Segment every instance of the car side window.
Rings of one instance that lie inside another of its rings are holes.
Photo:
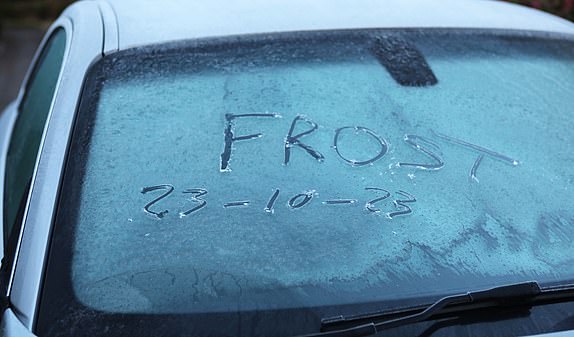
[[[5,253],[11,251],[10,240],[14,227],[21,222],[40,144],[45,124],[49,113],[64,57],[66,44],[66,34],[63,28],[58,28],[52,34],[45,45],[31,74],[22,100],[18,109],[18,114],[13,128],[7,155],[3,206],[4,210],[3,227]]]

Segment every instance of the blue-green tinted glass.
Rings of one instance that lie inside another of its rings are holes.
[[[570,102],[574,86],[574,44],[570,41],[507,35],[437,33],[370,33],[352,35],[316,34],[258,40],[138,50],[107,58],[99,65],[99,95],[79,117],[89,120],[79,131],[84,154],[71,165],[81,176],[63,188],[75,201],[61,207],[74,207],[71,269],[73,292],[82,305],[108,312],[186,313],[307,307],[434,296],[515,281],[536,279],[543,283],[568,280],[574,277],[574,227],[573,114]]]
[[[7,156],[4,198],[4,239],[7,240],[10,236],[12,229],[16,222],[22,220],[17,218],[19,212],[23,211],[22,207],[25,203],[37,156],[44,128],[50,109],[64,56],[66,41],[66,35],[64,29],[57,29],[47,42],[30,77],[25,93],[18,112],[18,116],[13,129]]]

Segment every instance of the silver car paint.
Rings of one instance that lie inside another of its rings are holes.
[[[44,132],[28,202],[24,216],[24,224],[17,252],[16,265],[12,275],[9,291],[9,295],[14,312],[26,327],[31,330],[35,317],[51,224],[54,213],[57,194],[69,136],[85,73],[91,64],[101,55],[103,46],[103,26],[97,3],[89,1],[77,3],[67,9],[64,13],[52,26],[49,33],[58,27],[65,28],[68,42],[61,73]]]
[[[27,328],[18,318],[11,309],[6,309],[1,317],[2,321],[0,325],[0,336],[9,337],[26,337],[35,336]]]
[[[174,0],[169,2],[152,0],[115,0],[109,2],[114,9],[118,18],[119,44],[120,49],[154,43],[185,39],[246,34],[314,30],[373,28],[480,28],[523,29],[564,33],[574,33],[574,25],[566,20],[530,8],[497,1],[471,0],[352,0],[254,0],[236,1],[220,0],[200,1]]]

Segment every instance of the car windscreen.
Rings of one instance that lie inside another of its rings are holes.
[[[42,299],[40,326],[43,332],[72,329],[97,319],[128,329],[154,317],[169,317],[169,321],[202,334],[217,328],[217,322],[263,334],[307,332],[329,310],[346,313],[416,303],[459,291],[534,279],[546,284],[574,280],[574,171],[572,94],[574,90],[574,41],[563,36],[498,31],[414,30],[370,30],[276,34],[202,40],[138,48],[105,56],[93,66],[86,79],[61,190]],[[244,322],[236,316],[249,311],[253,319]],[[296,320],[270,315],[288,311]],[[128,324],[121,319],[139,316]]]

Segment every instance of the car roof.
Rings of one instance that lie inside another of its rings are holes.
[[[118,35],[114,42],[119,50],[137,46],[186,39],[245,34],[316,30],[375,28],[485,28],[541,31],[574,34],[574,24],[562,19],[540,11],[500,1],[482,0],[283,0],[171,0],[167,1],[147,0],[95,0],[110,9],[108,15],[103,15],[107,31]]]

